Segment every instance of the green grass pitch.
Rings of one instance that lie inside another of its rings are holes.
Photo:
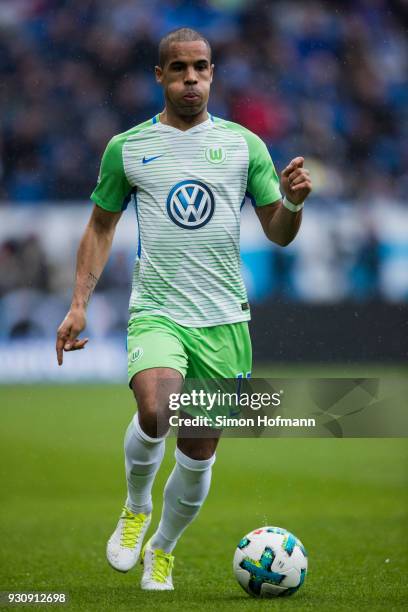
[[[123,433],[133,412],[133,400],[126,386],[25,386],[0,388],[0,463],[1,485],[0,518],[0,591],[67,591],[71,600],[65,609],[86,611],[177,610],[292,610],[405,610],[408,596],[407,445],[404,439],[228,439],[220,443],[209,497],[197,521],[189,527],[176,549],[175,592],[146,594],[139,588],[140,566],[125,575],[112,571],[105,560],[105,543],[117,521],[125,491],[122,461]],[[309,553],[309,573],[301,590],[292,597],[274,600],[253,600],[243,592],[232,575],[232,557],[237,543],[245,533],[266,523],[287,528],[301,538]],[[158,522],[162,487],[173,465],[174,440],[169,440],[165,460],[154,487],[154,527]],[[26,609],[45,609],[29,605]]]

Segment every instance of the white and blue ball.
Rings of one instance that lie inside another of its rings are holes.
[[[308,563],[306,551],[301,541],[291,533],[279,527],[267,526],[255,530],[249,533],[241,539],[235,552],[233,563],[234,573],[239,583],[246,592],[252,596],[266,598],[291,595],[297,591],[303,583],[306,576]]]

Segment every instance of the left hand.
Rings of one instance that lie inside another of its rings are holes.
[[[312,191],[312,185],[309,171],[303,167],[304,159],[303,157],[295,157],[281,173],[281,185],[284,192],[289,201],[296,205],[301,204]]]

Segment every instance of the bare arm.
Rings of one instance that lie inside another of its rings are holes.
[[[300,227],[302,218],[302,211],[294,213],[283,206],[282,200],[272,204],[256,208],[256,213],[260,221],[265,234],[269,240],[280,246],[287,246],[296,236]]]
[[[287,246],[296,236],[300,227],[302,219],[302,209],[295,213],[284,206],[282,200],[255,209],[264,231],[268,239],[281,246]],[[312,186],[308,170],[303,168],[304,159],[301,157],[297,157],[284,169],[281,175],[281,186],[288,200],[295,206],[301,204],[312,191]]]
[[[58,364],[63,365],[63,351],[82,350],[87,342],[87,338],[79,340],[78,336],[86,326],[86,309],[92,294],[108,259],[116,226],[122,213],[114,213],[106,211],[99,207],[95,206],[80,243],[77,256],[76,276],[71,306],[66,316],[58,329],[57,334],[56,348]]]

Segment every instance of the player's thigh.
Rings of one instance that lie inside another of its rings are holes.
[[[251,376],[252,354],[251,342],[247,322],[195,329],[184,341],[187,349],[189,364],[186,380],[186,387],[190,393],[195,390],[217,398],[212,404],[192,403],[183,409],[192,417],[200,416],[211,422],[211,427],[214,433],[214,437],[219,436],[218,432],[222,429],[223,417],[229,417],[236,414],[237,408],[234,398],[239,391],[239,379]],[[218,399],[221,394],[221,400]]]
[[[163,317],[143,317],[129,321],[127,342],[128,348],[128,373],[129,383],[134,393],[138,405],[140,425],[147,434],[152,436],[161,435],[167,431],[169,411],[168,406],[170,393],[180,393],[187,367],[187,357],[181,340],[171,322]]]
[[[252,346],[247,322],[229,324],[197,329],[197,334],[191,334],[185,342],[188,354],[189,364],[187,372],[187,378],[208,379],[232,379],[250,376],[252,365]]]

